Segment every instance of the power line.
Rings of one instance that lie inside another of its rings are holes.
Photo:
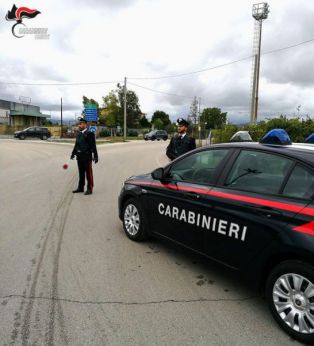
[[[276,49],[268,51],[261,53],[261,55],[265,55],[281,51],[285,50],[299,46],[309,43],[313,42],[314,40],[314,38],[306,41],[305,41],[292,45],[281,48]]]
[[[216,69],[230,65],[243,61],[247,60],[252,58],[252,56],[248,56],[248,57],[243,58],[233,61],[222,64],[212,67],[210,67],[195,71],[191,72],[178,74],[172,75],[163,76],[159,77],[128,77],[128,79],[137,80],[154,80],[163,79],[174,78],[196,74]]]
[[[128,79],[137,80],[153,80],[162,79],[173,78],[191,75],[200,73],[216,69],[234,64],[243,61],[254,58],[253,57],[253,55],[229,62],[215,66],[206,68],[199,70],[186,73],[177,74],[158,77],[128,77]],[[266,52],[261,53],[261,55],[265,55],[289,49],[309,43],[314,41],[314,38],[309,40],[297,43],[297,44],[292,45],[276,49]]]
[[[185,95],[181,95],[165,92],[158,90],[145,87],[131,82],[128,83],[128,84],[144,89],[154,92],[155,92],[171,96],[179,97],[184,98],[193,98],[193,97]]]
[[[4,82],[0,81],[0,84],[11,85],[31,86],[72,86],[89,85],[93,85],[110,84],[114,84],[124,82],[120,80],[115,80],[117,81],[112,81],[92,82],[79,82],[59,83],[32,83]]]
[[[206,68],[190,72],[170,75],[155,77],[128,77],[128,80],[155,80],[181,77],[200,73],[224,67],[243,61],[250,59],[254,56],[251,55],[237,60],[232,61],[222,64]],[[124,82],[121,80],[116,80],[114,81],[88,82],[80,82],[58,83],[30,83],[8,82],[4,82],[0,81],[0,84],[5,85],[9,85],[32,86],[73,86],[88,85],[92,85],[111,84]],[[261,53],[261,55],[266,55],[293,48],[306,44],[313,42],[314,38],[304,41],[288,46],[268,51]],[[180,96],[178,95],[172,94],[175,96]]]

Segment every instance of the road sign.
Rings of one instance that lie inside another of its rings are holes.
[[[88,121],[96,121],[98,120],[98,116],[97,105],[95,104],[86,104],[84,105],[84,109],[85,119]]]
[[[97,128],[97,127],[93,125],[94,126],[89,126],[89,131],[94,133],[95,134],[96,134]]]

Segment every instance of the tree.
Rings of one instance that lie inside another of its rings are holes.
[[[150,128],[151,126],[151,124],[148,120],[145,115],[140,119],[140,126],[143,128]]]
[[[112,128],[123,124],[118,124],[118,119],[119,115],[121,112],[119,105],[119,101],[115,91],[111,90],[107,96],[103,97],[103,101],[104,107],[102,111],[101,112],[101,120],[103,120],[105,125]]]
[[[193,100],[190,107],[190,115],[189,113],[188,119],[192,124],[196,124],[198,121],[197,122],[198,117],[198,113],[199,103],[196,96],[194,96]]]
[[[156,118],[158,119],[155,119],[154,123],[154,127],[159,130],[159,129],[163,129],[164,126],[162,120],[160,118]]]
[[[205,124],[206,122],[206,129],[219,129],[223,127],[226,123],[227,116],[227,112],[222,113],[220,108],[204,108],[201,115],[200,119],[201,123]]]
[[[157,110],[153,114],[151,122],[157,129],[156,121],[159,120],[161,120],[157,122],[157,123],[160,129],[165,129],[169,124],[170,126],[171,122],[168,114],[163,111]]]
[[[140,124],[141,115],[142,113],[140,109],[139,101],[138,97],[135,92],[131,90],[127,90],[126,97],[127,107],[126,112],[127,110],[127,127],[130,128],[138,128]],[[118,122],[123,125],[124,113],[124,87],[122,86],[118,86],[117,93],[118,93],[119,105],[119,109]]]
[[[98,102],[91,98],[90,100],[88,97],[87,97],[83,95],[83,106],[85,106],[85,104],[96,104],[97,106],[98,108],[99,106]]]

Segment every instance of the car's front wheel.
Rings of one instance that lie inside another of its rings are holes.
[[[42,135],[42,140],[47,140],[47,135]]]
[[[268,278],[266,286],[266,297],[272,314],[275,319],[282,329],[296,339],[307,344],[314,344],[314,267],[302,261],[285,261],[278,265],[271,273]]]
[[[145,229],[145,224],[144,213],[138,201],[132,198],[127,200],[123,208],[123,224],[124,230],[127,236],[132,240],[137,241],[141,241],[146,239],[147,235]]]
[[[25,138],[25,135],[20,135],[19,139],[20,138],[22,140],[26,139]]]
[[[156,139],[155,135],[154,137],[153,135],[151,138],[152,141],[155,141]]]

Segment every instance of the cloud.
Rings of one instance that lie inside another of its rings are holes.
[[[138,2],[138,0],[89,0],[88,2],[88,6],[86,5],[86,1],[84,0],[71,0],[69,1],[73,3],[77,6],[80,5],[85,8],[87,8],[93,6],[97,7],[101,7],[114,10],[118,8],[123,8],[131,6]]]
[[[32,83],[113,81],[111,84],[56,87],[6,86],[0,89],[0,98],[11,96],[14,100],[20,95],[27,96],[58,117],[60,98],[63,97],[65,114],[80,112],[82,94],[101,102],[101,98],[114,88],[117,80],[122,80],[126,75],[129,81],[144,87],[183,96],[179,97],[154,92],[128,84],[128,88],[137,91],[142,111],[150,115],[157,109],[165,110],[174,120],[179,116],[187,116],[193,96],[201,97],[202,107],[219,107],[236,121],[247,118],[250,110],[252,60],[247,60],[204,72],[182,77],[156,80],[133,80],[129,77],[156,77],[190,72],[231,62],[252,55],[254,21],[251,15],[252,0],[218,1],[157,0],[153,2],[146,0],[92,0],[88,2],[80,0],[45,2],[33,0],[34,8],[38,7],[42,14],[27,22],[28,26],[49,28],[50,39],[45,42],[31,39],[15,39],[11,33],[11,24],[4,20],[8,7],[1,4],[3,21],[0,20],[0,38],[3,48],[0,60],[0,82],[27,82]],[[261,69],[259,113],[260,117],[281,113],[293,114],[297,105],[301,103],[303,112],[314,114],[313,93],[314,73],[311,60],[313,44],[309,44],[262,56]],[[269,0],[270,10],[269,18],[263,22],[262,51],[269,51],[313,38],[311,5],[309,1],[301,0],[297,3],[292,0]]]

